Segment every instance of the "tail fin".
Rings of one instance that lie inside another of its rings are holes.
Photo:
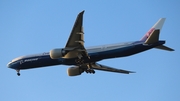
[[[155,24],[145,35],[141,40],[141,41],[145,41],[145,43],[150,43],[148,42],[152,41],[153,38],[155,42],[156,40],[156,43],[159,39],[159,35],[160,31],[161,30],[165,20],[165,18],[162,18],[158,20]]]
[[[165,21],[165,18],[160,18],[155,24],[145,35],[141,40],[142,41],[144,41],[144,44],[151,44],[155,43],[159,41],[159,35],[163,25]],[[155,47],[155,48],[169,51],[174,51],[174,50],[166,46],[162,45],[160,46]]]

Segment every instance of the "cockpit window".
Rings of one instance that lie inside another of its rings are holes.
[[[14,59],[10,62],[14,62],[23,58],[24,57],[19,57]]]
[[[29,58],[37,56],[49,55],[49,52],[43,52],[45,53],[31,55],[18,57],[12,60],[11,62],[14,62],[23,58]]]

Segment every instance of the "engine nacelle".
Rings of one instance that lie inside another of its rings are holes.
[[[66,51],[65,50],[61,48],[62,49],[54,49],[50,50],[50,54],[49,52],[51,59],[57,59],[63,57],[66,53]]]
[[[77,67],[71,67],[67,69],[67,72],[68,76],[73,76],[82,75],[80,74],[84,72],[81,68]]]

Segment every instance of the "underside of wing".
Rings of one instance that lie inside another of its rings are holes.
[[[125,70],[113,68],[108,66],[103,65],[95,63],[95,64],[92,65],[92,69],[100,70],[104,71],[113,72],[127,74],[132,73],[136,73],[134,72]]]
[[[79,13],[77,17],[72,30],[69,38],[67,43],[65,47],[68,48],[77,47],[81,45],[84,46],[84,38],[83,23],[83,17],[84,11],[83,11]]]
[[[84,56],[88,57],[88,55],[85,48],[84,47],[84,38],[83,23],[83,17],[84,11],[83,11],[79,13],[77,17],[72,30],[69,38],[65,47],[65,49],[69,51],[64,57],[67,58],[71,58],[78,57],[80,58]]]

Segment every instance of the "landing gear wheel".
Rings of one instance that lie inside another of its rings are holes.
[[[84,71],[87,73],[89,73],[92,74],[90,73],[95,74],[95,71],[93,69],[89,69]]]
[[[95,72],[96,71],[92,70],[92,73],[95,74]]]
[[[20,76],[20,69],[15,70],[17,71],[17,75]]]
[[[20,73],[17,73],[18,76],[20,76]]]

